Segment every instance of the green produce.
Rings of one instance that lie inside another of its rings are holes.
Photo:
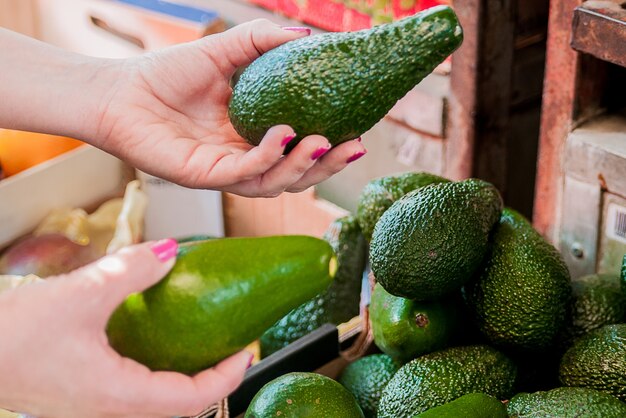
[[[595,274],[577,278],[572,280],[572,300],[569,317],[565,328],[559,340],[560,345],[567,348],[578,338],[605,325],[621,323],[626,320],[626,293],[622,291],[619,276],[604,274]]]
[[[622,267],[621,272],[621,282],[622,290],[626,295],[626,255],[624,255]]]
[[[392,358],[385,354],[374,354],[357,360],[347,366],[340,377],[339,382],[354,395],[366,418],[376,418],[376,414],[381,395],[383,390],[389,381],[398,369],[399,366]]]
[[[354,217],[348,216],[336,220],[329,227],[324,236],[325,240],[331,245],[337,256],[337,270],[333,283],[323,292],[290,312],[276,323],[261,336],[260,343],[262,358],[268,356],[327,323],[339,324],[348,321],[359,314],[362,277],[366,261],[367,248],[359,226]]]
[[[257,338],[280,317],[328,286],[332,280],[336,266],[333,250],[326,241],[304,236],[279,236],[258,238],[228,238],[188,244],[192,248],[178,258],[170,273],[160,282],[143,292],[130,295],[111,317],[107,329],[110,345],[122,355],[133,359],[155,370],[171,370],[191,374],[211,366],[231,354],[240,350]]]
[[[626,405],[615,397],[605,393],[590,389],[569,387],[561,387],[546,392],[526,393],[520,393],[513,397],[508,404],[507,410],[509,418],[621,418],[626,417]]]
[[[582,387],[599,390],[614,395],[622,401],[626,400],[626,323],[616,325],[608,325],[593,331],[577,340],[574,344],[564,355],[560,367],[560,379],[563,385]]]
[[[255,396],[251,402],[245,414],[245,418],[344,418],[363,418],[364,416],[354,397],[339,383],[325,376],[313,373],[288,373],[266,384]]]
[[[520,351],[539,351],[551,346],[564,325],[571,293],[569,273],[558,251],[543,239],[523,216],[511,209],[505,208],[492,239],[492,248],[486,259],[486,265],[477,278],[466,285],[464,291],[468,304],[473,312],[479,328],[490,342],[500,347]]]
[[[330,33],[302,38],[285,44],[265,53],[246,69],[235,86],[229,108],[230,119],[236,131],[253,145],[258,145],[268,129],[279,124],[289,124],[299,136],[288,144],[289,150],[302,138],[312,134],[324,135],[334,145],[357,138],[385,116],[395,103],[432,71],[461,44],[463,36],[455,13],[449,7],[441,6],[431,8],[418,14],[395,22],[356,32]]]
[[[377,282],[372,294],[369,313],[375,342],[379,349],[400,362],[405,363],[419,356],[448,346],[461,330],[461,313],[452,299],[432,302],[418,302],[408,299],[391,295]]]
[[[469,280],[480,265],[488,249],[488,240],[490,232],[499,219],[502,208],[502,200],[497,190],[489,183],[474,179],[457,182],[432,184],[409,193],[395,202],[382,216],[376,225],[370,247],[370,257],[371,267],[378,282],[391,294],[420,301],[435,299],[458,289]]]
[[[368,242],[371,240],[375,224],[385,211],[397,200],[406,194],[429,184],[436,183],[448,182],[448,180],[438,176],[429,173],[419,172],[410,172],[395,176],[388,176],[375,179],[369,182],[362,191],[359,200],[356,217],[365,237]]]
[[[503,354],[488,346],[478,345],[474,346],[454,347],[419,357],[400,368],[385,388],[379,405],[378,418],[410,418],[431,408],[443,405],[469,393],[481,392],[502,399],[511,395],[516,375],[515,365]]]
[[[473,393],[462,396],[451,402],[428,410],[415,416],[414,418],[508,418],[507,409],[501,401],[491,396],[481,393]]]

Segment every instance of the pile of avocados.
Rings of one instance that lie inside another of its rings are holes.
[[[308,329],[319,326],[314,317],[337,323],[357,312],[356,289],[363,269],[364,251],[369,250],[369,263],[376,280],[368,309],[377,352],[350,363],[335,381],[315,373],[293,373],[282,376],[261,389],[249,407],[246,418],[287,417],[447,418],[550,417],[626,417],[626,255],[621,274],[593,275],[571,279],[560,254],[517,212],[504,206],[499,193],[490,183],[476,179],[452,181],[428,173],[412,172],[372,180],[362,191],[356,216],[339,219],[329,228],[340,233],[326,235],[338,257],[337,279],[325,292],[290,313],[265,334],[265,342],[283,346],[302,332],[297,323]],[[333,304],[345,312],[345,316],[335,316]]]

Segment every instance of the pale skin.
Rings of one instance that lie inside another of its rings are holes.
[[[0,28],[0,127],[57,134],[78,138],[119,157],[143,171],[189,187],[227,191],[250,197],[272,197],[284,192],[299,192],[328,178],[367,152],[359,140],[349,141],[330,150],[329,140],[316,134],[305,138],[286,156],[282,155],[287,141],[294,133],[290,126],[273,126],[258,147],[252,147],[237,135],[228,118],[227,107],[231,92],[229,81],[235,70],[280,44],[308,35],[304,29],[287,30],[262,19],[233,28],[225,33],[126,60],[97,59],[69,53]],[[159,417],[193,415],[227,395],[239,385],[250,360],[250,353],[238,353],[213,368],[192,377],[172,372],[155,372],[116,353],[108,344],[104,327],[112,311],[129,293],[140,291],[159,281],[174,264],[173,257],[164,261],[152,242],[130,247],[68,275],[46,279],[44,283],[23,287],[0,294],[0,407],[44,417]]]

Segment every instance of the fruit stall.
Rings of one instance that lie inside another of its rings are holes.
[[[0,0],[0,25],[75,53],[122,60],[217,34],[261,17],[285,27],[307,27],[311,35],[272,49],[232,76],[227,118],[238,135],[256,147],[270,127],[287,123],[296,133],[286,142],[283,159],[308,135],[321,134],[336,148],[358,137],[368,153],[328,179],[303,191],[266,198],[242,197],[236,193],[187,188],[148,173],[75,138],[0,128],[0,293],[28,287],[71,272],[137,243],[170,238],[177,257],[164,279],[140,292],[128,293],[107,320],[103,336],[115,353],[150,369],[195,376],[244,349],[254,354],[243,379],[231,393],[177,418],[306,418],[569,417],[598,418],[626,417],[626,51],[626,6],[621,1],[535,0],[508,3],[491,0],[65,0]],[[40,418],[6,406],[0,403],[0,418]]]

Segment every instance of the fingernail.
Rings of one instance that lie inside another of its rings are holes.
[[[322,156],[330,150],[330,145],[327,146],[318,148],[315,152],[312,153],[311,158],[312,160],[316,160]]]
[[[346,163],[350,163],[355,161],[362,157],[362,156],[366,154],[366,152],[358,152],[354,154],[346,161]]]
[[[150,247],[152,251],[157,257],[161,262],[165,262],[171,259],[176,256],[178,245],[177,241],[173,239],[165,239],[157,242]]]
[[[281,146],[284,147],[295,138],[296,138],[297,134],[295,133],[287,135],[286,135],[282,141],[281,142]]]
[[[362,141],[362,137],[358,137],[357,139],[356,137],[356,141],[361,142]]]
[[[254,355],[252,354],[250,354],[250,355],[246,369],[249,369],[252,365],[252,363],[254,359]]]
[[[311,29],[306,27],[282,27],[283,30],[291,31],[296,32],[306,33],[308,35],[312,34],[311,33]]]

